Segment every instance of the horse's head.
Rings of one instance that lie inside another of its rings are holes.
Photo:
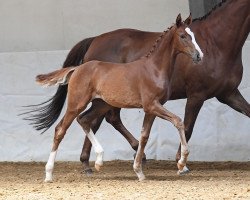
[[[192,22],[192,19],[191,14],[183,23],[182,20],[180,13],[177,17],[176,22],[176,30],[174,36],[174,42],[175,50],[179,53],[183,53],[189,56],[193,59],[194,62],[199,62],[203,58],[203,54],[199,46],[196,42],[194,34],[188,27]]]

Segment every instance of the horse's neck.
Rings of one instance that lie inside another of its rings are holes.
[[[207,36],[206,40],[214,41],[209,44],[214,45],[221,50],[230,56],[238,55],[240,53],[249,33],[250,29],[250,0],[227,0],[222,6],[218,8],[214,11],[205,19],[198,21],[193,25],[198,29],[200,29],[200,32],[204,31],[203,33]]]

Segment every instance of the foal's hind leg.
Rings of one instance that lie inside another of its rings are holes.
[[[82,151],[80,157],[80,161],[82,162],[83,166],[83,171],[87,174],[85,175],[90,176],[93,172],[89,164],[89,161],[91,149],[92,145],[90,141],[86,135],[82,149]],[[99,128],[104,118],[104,114],[96,119],[91,123],[91,129],[93,132],[95,134]],[[86,114],[85,112],[78,117],[80,118],[84,117]]]
[[[100,168],[103,164],[102,158],[103,154],[103,150],[101,149],[100,148],[98,142],[94,136],[94,134],[92,131],[92,127],[93,123],[102,121],[103,117],[98,117],[103,115],[112,107],[100,100],[94,100],[92,107],[86,112],[81,115],[78,116],[77,120],[78,122],[82,127],[88,138],[91,142],[94,147],[96,154],[97,152],[97,157],[96,164],[95,166],[97,170],[100,170]],[[82,160],[82,154],[84,157],[84,155],[88,156],[87,162],[83,163],[86,165],[83,167],[87,167],[87,175],[91,175],[92,171],[89,166],[89,157],[91,145],[90,145],[86,147],[90,147],[88,152],[88,148],[87,150],[87,154],[85,154],[85,150],[84,146],[81,157]],[[88,143],[86,139],[84,144]],[[96,131],[98,130],[93,130]]]
[[[96,132],[99,128],[104,118],[104,114],[103,113],[102,115],[100,111],[97,116],[96,111],[96,110],[100,109],[101,112],[102,105],[101,107],[102,101],[104,105],[105,103],[102,100],[98,99],[96,99],[92,101],[92,104],[90,108],[86,111],[78,116],[79,123],[81,120],[83,124],[86,120],[86,122],[90,123],[91,127],[90,127],[93,132],[96,133]],[[90,141],[86,135],[80,158],[81,163],[82,161],[84,171],[87,175],[91,175],[92,174],[92,170],[89,165],[89,161],[90,153],[92,145]],[[104,106],[102,107],[105,108]]]
[[[49,158],[45,167],[46,175],[45,182],[51,182],[53,177],[52,175],[54,167],[54,164],[58,148],[58,147],[60,143],[64,137],[68,128],[71,124],[78,114],[76,111],[71,111],[67,110],[66,113],[63,118],[56,127],[55,130],[54,140],[52,150],[50,154]]]
[[[54,165],[56,155],[58,147],[65,135],[67,130],[75,118],[85,109],[89,102],[91,98],[91,95],[86,92],[85,96],[84,96],[76,90],[72,90],[69,86],[68,100],[67,109],[65,114],[63,118],[60,122],[56,127],[55,130],[54,141],[51,153],[50,154],[48,161],[45,168],[46,172],[46,175],[45,182],[51,182],[52,180],[52,176]],[[84,94],[84,90],[82,90],[83,92]]]

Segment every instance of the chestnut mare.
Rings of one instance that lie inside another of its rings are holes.
[[[181,143],[181,158],[177,165],[180,172],[186,164],[188,153],[189,153],[185,135],[184,125],[179,117],[165,109],[162,105],[169,99],[170,93],[170,85],[173,69],[177,55],[182,53],[192,58],[195,63],[201,60],[200,55],[201,50],[195,41],[194,35],[187,26],[191,23],[191,16],[183,23],[180,14],[176,20],[176,24],[163,33],[152,51],[147,55],[136,61],[124,64],[96,61],[92,61],[85,63],[78,67],[74,67],[64,68],[50,73],[37,76],[36,81],[43,85],[61,85],[68,84],[68,101],[65,115],[56,127],[53,146],[50,156],[46,165],[46,175],[45,182],[52,181],[52,174],[55,158],[59,145],[72,122],[81,112],[85,110],[88,104],[95,99],[101,99],[110,105],[120,108],[143,108],[146,114],[145,115],[138,149],[133,167],[140,181],[145,179],[141,165],[144,149],[147,142],[152,124],[156,116],[171,122],[179,131]],[[91,129],[91,123],[99,116],[98,114],[91,119],[86,120],[80,116],[76,119],[81,126],[94,147],[97,157],[95,164],[97,171],[103,164],[103,149],[95,137]],[[108,105],[106,112],[110,109]]]
[[[199,19],[194,20],[190,27],[205,55],[205,57],[197,68],[193,63],[183,55],[178,55],[172,80],[170,100],[187,98],[184,121],[187,141],[191,138],[194,125],[199,112],[204,102],[208,99],[215,97],[221,102],[228,105],[235,110],[250,117],[250,105],[241,94],[238,88],[242,78],[243,69],[242,62],[242,48],[250,30],[250,0],[223,0],[223,3],[218,4],[212,12]],[[146,54],[161,33],[140,31],[131,29],[121,29],[95,37],[84,39],[73,47],[69,53],[64,63],[63,67],[76,66],[82,62],[86,62],[92,60],[98,60],[114,62],[130,62],[135,60]],[[36,129],[45,131],[58,119],[66,98],[67,92],[67,86],[59,86],[55,95],[47,101],[34,107],[31,107],[31,116],[25,119],[31,120]],[[113,108],[105,113],[92,123],[91,127],[94,133],[98,130],[104,118],[127,139],[134,150],[138,149],[138,142],[132,135],[123,125],[120,118],[120,108]],[[80,160],[84,163],[83,164],[87,173],[92,173],[89,164],[89,157],[91,148],[91,144],[86,137]],[[89,110],[82,114],[82,118],[86,117],[95,111],[95,101]],[[180,160],[180,147],[176,156],[176,160]]]

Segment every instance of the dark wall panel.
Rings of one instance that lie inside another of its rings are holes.
[[[207,13],[216,5],[222,1],[223,0],[189,0],[189,5],[190,11],[192,14],[193,18],[196,18],[201,17],[205,15]]]

